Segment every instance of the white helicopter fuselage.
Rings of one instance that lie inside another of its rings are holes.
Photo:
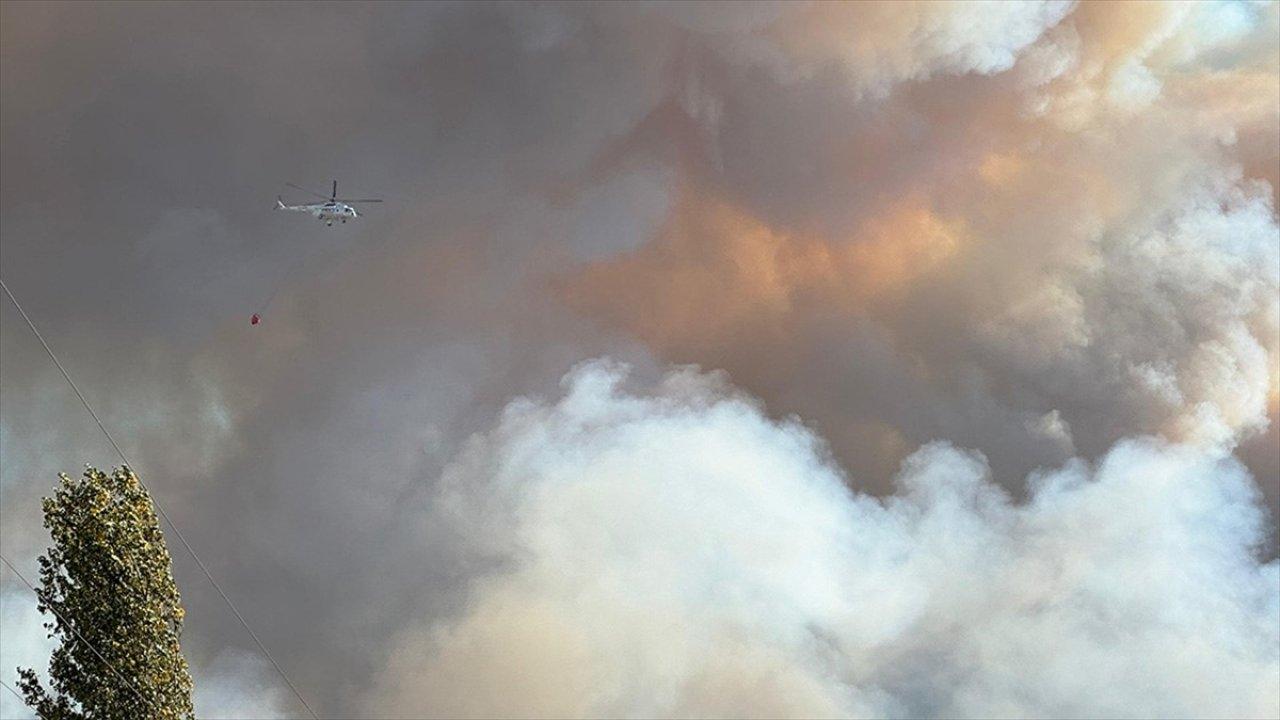
[[[332,193],[327,198],[321,194],[290,183],[285,184],[319,198],[323,201],[296,205],[286,205],[281,196],[277,196],[277,209],[308,213],[330,227],[336,222],[345,223],[349,220],[359,219],[360,215],[352,203],[381,203],[382,199],[376,198],[355,199],[351,198],[339,198],[337,191],[337,181],[333,180]]]
[[[359,217],[359,213],[351,206],[342,202],[331,202],[296,205],[287,205],[278,199],[277,209],[307,213],[331,226],[335,222],[345,223],[349,220],[353,220]]]

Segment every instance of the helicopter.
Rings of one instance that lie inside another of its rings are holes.
[[[285,183],[291,187],[322,199],[324,202],[293,205],[284,204],[282,197],[278,195],[276,209],[303,212],[310,214],[331,228],[336,220],[344,225],[349,219],[353,220],[361,216],[350,203],[373,203],[382,202],[382,199],[357,199],[337,198],[337,181],[333,180],[332,194],[327,198],[323,195],[291,183]]]

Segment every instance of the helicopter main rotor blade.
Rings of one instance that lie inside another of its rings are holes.
[[[356,199],[338,198],[335,200],[339,202],[354,203],[372,203],[383,202],[383,199]]]
[[[332,200],[331,198],[302,187],[292,183],[284,183],[288,186],[298,190],[302,191],[326,201]]]

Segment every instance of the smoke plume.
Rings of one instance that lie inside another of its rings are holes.
[[[453,525],[485,570],[473,578],[458,616],[404,633],[370,699],[377,716],[551,716],[1032,717],[1267,716],[1280,689],[1280,639],[1275,622],[1280,563],[1258,565],[1254,557],[1265,522],[1248,472],[1227,456],[1147,438],[1123,441],[1094,463],[1076,460],[1028,478],[1030,498],[1018,505],[992,481],[984,456],[941,442],[925,445],[906,459],[891,496],[880,500],[851,490],[824,443],[796,421],[771,422],[754,401],[728,389],[722,378],[685,370],[669,374],[651,393],[625,391],[626,369],[593,361],[567,375],[562,399],[514,401],[493,430],[474,438],[444,474],[431,522]]]
[[[1275,525],[1280,501],[1280,8],[1276,2],[374,4],[292,5],[0,3],[0,270],[143,477],[309,702],[324,716],[1276,716],[1280,602]],[[58,472],[116,463],[110,448],[7,301],[0,313],[0,490],[4,554],[27,573],[48,541],[38,511]],[[202,717],[298,716],[302,710],[189,559],[172,553],[188,613],[184,639]],[[343,194],[387,199],[341,229],[270,209],[286,182],[322,187],[335,177]],[[48,658],[22,585],[0,574],[6,683],[15,664],[43,666]]]

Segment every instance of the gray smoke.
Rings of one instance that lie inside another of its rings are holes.
[[[1280,10],[1269,4],[644,4],[70,5],[0,4],[0,269],[160,499],[312,704],[325,716],[488,714],[1061,715],[1276,714],[1274,521],[1280,486],[1280,249],[1275,210],[1280,171]],[[8,302],[0,313],[0,489],[3,553],[28,571],[47,540],[37,510],[59,472],[116,459]],[[189,559],[174,547],[201,716],[301,715]],[[387,198],[355,224],[331,230],[269,209],[286,180],[320,188],[336,176],[343,192]],[[3,572],[3,678],[48,656],[21,585]],[[279,287],[258,328],[246,320]]]

